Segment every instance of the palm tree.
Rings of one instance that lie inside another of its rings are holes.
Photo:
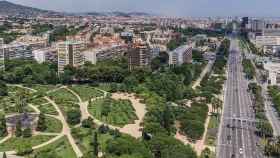
[[[219,99],[215,97],[214,99],[213,97],[211,101],[212,105],[214,114],[215,113],[219,112],[219,110],[222,106],[222,101]]]

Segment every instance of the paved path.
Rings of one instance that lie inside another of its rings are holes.
[[[63,126],[62,133],[64,135],[66,135],[73,149],[77,156],[78,157],[82,157],[83,155],[83,154],[77,145],[74,139],[71,134],[71,130],[62,113],[62,112],[56,103],[48,97],[43,97],[47,100],[54,106],[57,111],[59,115],[58,115],[61,121]]]
[[[79,103],[78,103],[80,108],[81,114],[81,121],[82,121],[88,118],[89,116],[86,109],[84,109],[88,106],[85,104],[88,104],[88,102],[83,102],[80,96],[74,91],[67,87],[64,88],[67,90],[75,96],[76,96],[77,100],[78,98]]]
[[[10,134],[7,135],[7,136],[0,140],[0,144],[4,143],[5,142],[13,136]]]

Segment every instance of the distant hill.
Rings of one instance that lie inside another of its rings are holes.
[[[151,15],[147,13],[137,12],[125,12],[115,11],[113,12],[89,12],[85,13],[88,15],[97,16],[120,16],[124,17],[139,16],[151,16]]]
[[[72,15],[82,15],[101,16],[121,16],[125,17],[138,16],[150,16],[150,14],[139,12],[121,12],[117,11],[113,12],[95,12],[77,13],[71,13],[69,12],[65,13],[61,13],[53,11],[46,10],[30,7],[12,3],[4,0],[0,0],[0,15],[12,15],[31,16],[37,16],[41,14],[53,14]]]
[[[24,6],[22,5],[16,4],[6,1],[2,1],[0,0],[0,15],[21,15],[34,16],[36,15],[51,12],[49,11],[48,11],[31,7]]]

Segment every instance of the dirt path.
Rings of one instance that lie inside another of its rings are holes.
[[[211,61],[208,62],[208,63],[200,75],[200,77],[196,80],[192,86],[193,90],[194,89],[198,88],[196,87],[199,86],[201,81],[206,74],[211,70],[214,63],[215,62],[211,60]]]
[[[120,129],[121,132],[126,133],[136,138],[138,138],[142,136],[141,128],[143,128],[140,125],[143,120],[145,115],[147,111],[146,110],[146,105],[140,102],[140,99],[135,96],[134,94],[120,93],[114,93],[113,95],[112,93],[112,98],[117,100],[122,99],[126,99],[131,101],[132,105],[135,110],[135,112],[138,118],[138,120],[135,120],[134,124],[128,124],[124,126],[124,127]]]
[[[122,99],[130,100],[137,116],[139,120],[135,120],[134,124],[128,124],[123,127],[122,128],[111,125],[107,125],[112,129],[118,129],[120,132],[128,134],[136,138],[138,138],[142,136],[141,127],[140,125],[143,120],[146,113],[146,105],[141,103],[140,100],[141,99],[136,98],[134,94],[120,93],[113,93],[112,96],[112,98],[117,100]],[[86,102],[83,107],[85,112],[85,115],[87,115],[92,118],[93,118],[94,122],[99,125],[105,124],[107,123],[104,123],[99,120],[98,120],[88,112],[88,102]],[[93,100],[91,101],[95,101],[95,100],[104,98],[107,96],[108,92],[101,90],[104,94],[104,96],[91,99]]]
[[[74,91],[67,87],[64,87],[64,88],[75,96],[76,96],[77,100],[78,98],[79,103],[78,103],[80,108],[81,114],[81,121],[82,121],[88,118],[89,116],[87,112],[86,111],[85,107],[87,107],[88,102],[83,102],[80,96]]]
[[[83,154],[75,142],[75,141],[71,134],[71,130],[62,113],[62,112],[56,103],[48,97],[43,97],[47,100],[53,105],[59,114],[59,119],[62,123],[63,127],[62,131],[62,135],[66,135],[73,149],[77,156],[78,157],[82,157],[83,155]]]
[[[205,145],[206,138],[208,130],[208,126],[210,121],[211,116],[212,106],[211,104],[208,104],[208,114],[206,120],[204,124],[204,130],[205,128],[202,138],[200,140],[196,140],[196,142],[194,143],[190,142],[187,137],[188,136],[182,135],[184,134],[179,133],[179,129],[176,133],[175,137],[176,139],[181,141],[182,143],[191,145],[197,153],[199,156],[203,150],[207,147],[209,147]]]
[[[4,143],[6,141],[12,137],[12,136],[13,135],[9,134],[7,136],[0,140],[0,144]]]

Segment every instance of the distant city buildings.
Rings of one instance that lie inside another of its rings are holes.
[[[169,54],[169,65],[181,65],[185,63],[191,63],[192,61],[192,47],[188,45],[184,45],[182,46],[181,46],[172,51],[171,51],[167,54]]]
[[[63,42],[57,43],[58,63],[58,72],[60,73],[64,72],[64,70],[65,66],[69,65],[75,67],[76,67],[80,66],[84,64],[84,58],[82,52],[85,48],[85,44],[81,42],[78,42],[67,41]]]

